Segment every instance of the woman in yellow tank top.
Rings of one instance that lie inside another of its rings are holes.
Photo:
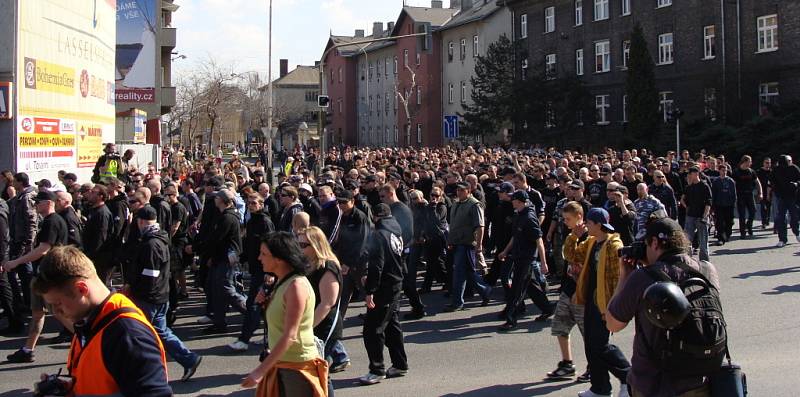
[[[242,381],[242,387],[252,387],[258,385],[256,396],[280,397],[285,396],[310,397],[328,396],[327,386],[328,366],[326,361],[319,357],[315,342],[313,331],[315,297],[312,287],[306,277],[308,266],[302,251],[293,235],[287,232],[276,232],[268,235],[261,244],[259,259],[265,272],[275,274],[278,280],[275,288],[268,301],[267,318],[270,353],[263,362],[246,377]]]

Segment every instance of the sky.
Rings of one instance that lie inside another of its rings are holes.
[[[198,63],[211,58],[226,67],[231,67],[238,73],[258,71],[262,77],[266,76],[268,53],[268,0],[175,0],[181,8],[173,14],[173,25],[177,30],[177,46],[174,50],[188,58],[175,60],[173,67],[174,78],[189,78]],[[334,35],[353,35],[356,29],[364,29],[366,34],[370,36],[373,22],[383,22],[396,21],[404,0],[273,0],[273,35],[272,50],[273,78],[278,76],[279,59],[288,59],[290,72],[298,65],[313,65],[320,57],[331,31]],[[418,6],[430,6],[430,0],[406,0],[407,5]],[[444,0],[444,7],[449,6],[449,0]]]

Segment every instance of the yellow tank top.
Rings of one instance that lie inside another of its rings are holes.
[[[319,357],[314,338],[313,328],[315,297],[313,289],[307,278],[303,276],[293,276],[288,280],[281,284],[275,292],[272,300],[267,309],[266,314],[268,325],[268,341],[271,350],[276,345],[286,329],[284,323],[286,306],[284,302],[284,295],[289,285],[294,282],[300,283],[307,291],[307,297],[298,332],[298,338],[278,361],[295,362],[305,362]]]

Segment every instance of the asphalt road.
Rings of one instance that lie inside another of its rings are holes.
[[[559,358],[556,342],[549,332],[549,324],[533,323],[531,314],[523,320],[519,329],[509,334],[497,334],[495,313],[501,309],[499,300],[482,309],[477,301],[468,302],[468,310],[456,313],[440,313],[446,301],[437,290],[423,298],[434,315],[418,321],[404,322],[405,342],[411,368],[407,377],[386,380],[376,386],[358,387],[355,380],[367,371],[367,362],[356,314],[363,311],[363,304],[354,305],[346,322],[345,343],[354,365],[333,377],[338,397],[357,396],[574,396],[588,386],[571,382],[545,382],[544,374],[553,369]],[[797,314],[797,303],[800,296],[800,244],[795,242],[782,249],[772,248],[777,240],[771,233],[758,231],[755,239],[730,243],[724,247],[712,247],[712,260],[718,267],[722,282],[722,295],[728,327],[732,355],[743,367],[748,376],[750,396],[796,396],[798,385],[800,318]],[[237,333],[211,338],[201,336],[194,317],[200,310],[200,296],[195,293],[181,310],[175,331],[191,348],[206,357],[195,377],[187,383],[173,382],[174,392],[180,396],[251,396],[252,390],[241,390],[238,385],[242,376],[255,366],[260,346],[254,343],[246,354],[231,354],[224,345],[233,340]],[[0,363],[0,396],[28,396],[33,382],[41,372],[55,373],[65,360],[67,345],[37,347],[35,363],[26,364]],[[23,344],[23,338],[0,338],[0,357],[4,357]],[[629,355],[634,331],[627,329],[611,338]],[[575,330],[573,344],[576,365],[582,369],[586,363],[579,335]],[[178,378],[183,371],[175,362],[169,362],[170,378]],[[54,335],[54,322],[48,318],[47,337]],[[238,322],[238,315],[231,318],[231,323]],[[500,299],[500,290],[493,295]],[[253,341],[261,340],[259,333]]]

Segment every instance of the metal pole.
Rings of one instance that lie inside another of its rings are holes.
[[[268,181],[272,183],[274,173],[272,159],[273,159],[272,146],[273,111],[273,81],[271,73],[272,57],[272,0],[269,0],[269,23],[268,62],[268,82],[267,115],[267,155]]]
[[[680,118],[676,118],[676,156],[680,156]]]

